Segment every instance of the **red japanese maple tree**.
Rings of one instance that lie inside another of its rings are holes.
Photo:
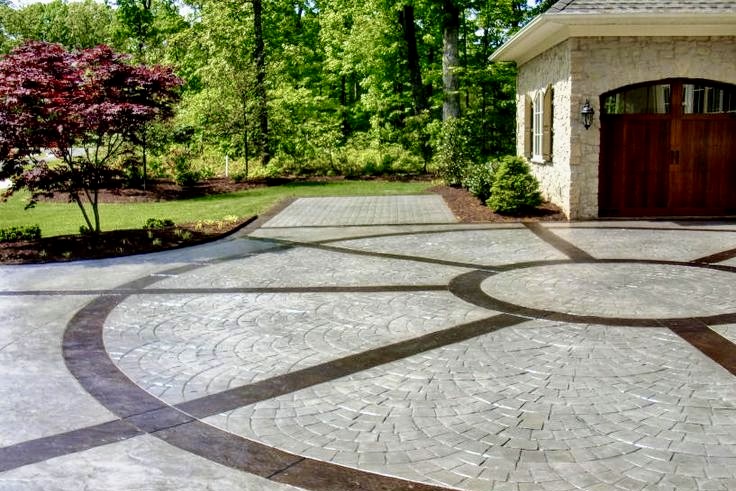
[[[177,99],[181,80],[167,68],[128,64],[126,55],[115,54],[107,45],[70,53],[59,45],[42,42],[29,42],[17,48],[0,60],[0,178],[11,178],[10,192],[25,188],[31,192],[31,206],[41,197],[58,192],[67,194],[81,209],[88,231],[100,233],[98,201],[99,190],[121,171],[117,163],[128,142],[134,141],[144,125],[155,119],[171,117],[171,106]],[[44,151],[53,153],[58,161],[49,164],[41,157]]]

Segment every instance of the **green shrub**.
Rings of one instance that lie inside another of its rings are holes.
[[[494,180],[491,190],[491,195],[487,201],[489,207],[499,213],[512,213],[541,204],[542,200],[538,182],[532,174],[528,165],[523,158],[515,156],[507,156],[500,159],[497,170],[494,175]]]
[[[203,179],[203,175],[197,170],[193,169],[191,168],[181,169],[177,168],[174,177],[174,181],[179,185],[185,187],[192,186],[196,184]]]
[[[414,175],[419,174],[423,171],[424,163],[422,158],[414,154],[397,144],[385,144],[377,146],[357,147],[351,146],[338,153],[333,163],[333,172],[348,177],[400,175]]]
[[[325,163],[317,159],[298,159],[286,154],[278,154],[271,159],[264,170],[265,175],[273,178],[280,177],[307,177],[317,175],[325,175],[328,167]]]
[[[190,153],[186,150],[178,148],[174,148],[171,152],[169,156],[171,163],[173,178],[176,183],[181,186],[192,186],[204,178],[203,173],[193,165]]]
[[[438,146],[435,156],[436,164],[440,172],[440,176],[448,185],[455,186],[462,184],[463,177],[474,160],[473,149],[469,136],[469,132],[466,124],[462,119],[454,118],[443,123]]]
[[[37,225],[33,225],[29,226],[14,226],[0,229],[0,242],[12,242],[26,240],[37,240],[41,238],[41,228]]]
[[[490,197],[491,189],[494,180],[494,169],[498,166],[491,162],[477,165],[472,165],[467,168],[465,174],[462,179],[462,186],[484,203]]]
[[[276,155],[264,170],[265,174],[270,177],[341,175],[350,178],[355,178],[366,176],[413,175],[422,173],[424,166],[423,159],[397,144],[384,144],[380,145],[370,145],[365,147],[350,145],[329,153],[324,153],[309,159],[296,159],[285,154]]]
[[[148,218],[145,223],[143,228],[149,230],[157,229],[161,229],[169,227],[172,227],[176,224],[170,219]]]

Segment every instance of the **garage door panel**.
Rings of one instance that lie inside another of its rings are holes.
[[[646,91],[641,88],[625,89],[618,93],[603,97],[604,114],[601,119],[601,148],[599,182],[599,215],[604,216],[677,216],[736,215],[736,114],[729,113],[734,103],[727,97],[734,90],[669,80],[652,83]],[[632,95],[648,94],[645,100],[653,101],[657,104],[631,105]],[[650,114],[640,111],[641,107],[657,109]],[[624,111],[613,114],[605,114],[608,108]],[[712,112],[720,107],[721,113]]]
[[[669,166],[658,157],[668,148],[669,129],[670,125],[669,121],[657,120],[649,120],[639,121],[633,120],[623,124],[631,145],[627,145],[627,157],[624,162],[623,174],[625,177],[622,210],[652,209],[667,208]]]

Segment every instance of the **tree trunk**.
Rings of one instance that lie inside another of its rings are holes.
[[[459,41],[460,19],[460,10],[454,0],[444,0],[443,9],[443,88],[444,92],[443,113],[443,121],[460,117],[460,104],[459,81],[456,68],[457,69],[459,65]]]
[[[404,5],[402,12],[399,13],[399,18],[402,28],[406,49],[407,62],[414,106],[414,114],[418,114],[428,107],[427,100],[422,80],[416,36],[416,29],[414,15],[414,7],[410,5]]]
[[[142,177],[143,181],[142,183],[144,192],[146,190],[147,184],[147,127],[144,125],[142,129],[142,140],[141,138],[142,155],[143,175]]]
[[[96,188],[93,193],[92,207],[94,219],[94,227],[95,225],[94,231],[95,235],[99,235],[101,232],[100,222],[99,207],[99,192]]]
[[[343,136],[346,137],[350,134],[351,129],[350,124],[348,117],[348,89],[347,85],[348,83],[347,78],[344,74],[341,78],[340,89],[341,123],[341,127]]]
[[[271,157],[269,147],[269,132],[267,102],[266,84],[265,47],[263,32],[263,18],[262,20],[263,9],[262,0],[252,0],[255,44],[253,55],[256,68],[256,84],[255,88],[257,117],[260,131],[258,142],[258,146],[261,153],[262,161],[263,165],[267,165]]]
[[[247,103],[247,93],[244,89],[241,93],[242,114],[243,120],[243,150],[244,154],[245,174],[245,178],[248,179],[249,175],[249,153],[248,130]]]

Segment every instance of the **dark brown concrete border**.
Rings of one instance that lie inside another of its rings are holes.
[[[736,345],[728,339],[722,336],[703,323],[695,319],[685,319],[666,323],[667,327],[683,339],[714,361],[722,366],[732,374],[736,376]]]
[[[100,402],[120,412],[121,419],[74,431],[21,443],[0,449],[0,460],[8,469],[149,433],[183,449],[226,465],[282,482],[317,490],[334,490],[355,489],[368,490],[389,489],[438,490],[445,489],[360,471],[297,456],[219,430],[203,423],[195,418],[214,414],[222,408],[237,407],[250,400],[248,394],[232,394],[216,399],[219,394],[170,407],[141,389],[119,372],[101,344],[101,330],[108,313],[131,294],[183,293],[187,290],[165,289],[140,291],[161,279],[151,275],[112,290],[88,291],[84,294],[102,294],[76,315],[73,323],[93,337],[85,339],[64,336],[64,351],[69,354],[69,366],[83,385],[95,395],[101,395]],[[647,327],[668,327],[735,375],[736,346],[706,326],[736,322],[734,313],[692,319],[610,319],[602,323],[600,317],[577,316],[575,320],[564,318],[566,314],[537,310],[506,304],[507,310],[499,309],[502,304],[491,302],[480,288],[468,288],[469,284],[498,272],[544,264],[567,263],[572,261],[544,261],[489,267],[406,256],[381,254],[313,244],[293,242],[286,246],[315,247],[339,252],[466,267],[476,270],[454,279],[449,289],[461,298],[481,306],[507,313],[482,321],[447,329],[449,337],[438,344],[456,342],[524,321],[529,317],[575,322],[630,326],[632,321],[644,321]],[[424,341],[409,340],[424,346],[395,346],[386,352],[389,361],[434,347],[431,333]],[[383,364],[370,351],[356,355],[359,360],[340,359],[349,365],[354,362],[365,368],[352,367],[353,372]],[[666,261],[631,260],[623,262],[673,264],[736,272],[736,267]],[[596,260],[577,248],[566,255],[574,262],[622,262],[618,260]],[[232,258],[176,268],[159,274],[178,274]],[[399,289],[391,291],[411,291],[445,288],[437,285],[422,287],[388,287]],[[38,295],[44,292],[0,292],[0,295]],[[288,293],[321,291],[319,288],[295,288]],[[356,291],[356,288],[328,287],[323,291]],[[189,293],[218,293],[210,289],[191,289]],[[357,287],[363,291],[379,291],[377,287]],[[441,230],[421,233],[451,233],[458,230]],[[275,397],[279,393],[266,391],[265,397]],[[281,292],[289,290],[275,288],[268,291]],[[705,230],[704,231],[735,232],[731,230]],[[413,232],[386,235],[409,235]],[[346,240],[357,240],[364,237],[354,237]],[[651,228],[625,227],[646,230]],[[186,414],[189,408],[194,414]],[[74,295],[83,293],[65,292]],[[335,378],[327,376],[325,381]]]
[[[119,419],[92,426],[46,437],[39,438],[0,448],[0,472],[6,471],[27,465],[45,461],[54,458],[129,439],[145,433],[124,420]]]
[[[679,323],[693,320],[709,325],[736,323],[736,312],[697,317],[677,318],[641,318],[607,317],[588,315],[580,315],[528,307],[510,303],[493,297],[482,290],[481,286],[482,282],[493,274],[486,271],[477,270],[454,277],[449,284],[449,291],[462,300],[487,309],[503,312],[516,316],[572,323],[596,324],[610,326],[647,327],[667,327],[672,323]],[[736,273],[736,268],[727,266],[669,261],[627,260],[603,260],[592,262],[607,264],[620,264],[624,263],[670,265],[727,271]],[[546,265],[562,264],[558,261],[521,263],[505,267],[502,271],[508,271]]]
[[[550,230],[537,222],[524,222],[524,226],[536,236],[568,257],[572,260],[579,261],[587,261],[595,259],[590,254],[560,237]]]
[[[378,258],[416,262],[470,269],[475,269],[494,270],[498,266],[489,266],[437,259],[418,256],[410,256],[398,254],[377,252],[360,250],[328,245],[316,242],[299,242],[283,239],[279,239],[256,237],[251,239],[277,243],[291,247],[299,247],[315,249],[345,254]]]
[[[526,319],[506,314],[502,314],[429,333],[425,335],[347,356],[320,364],[201,398],[177,404],[177,408],[198,418],[203,418],[307,388],[319,384],[331,381],[434,349],[464,341],[524,322]]]
[[[696,259],[692,262],[701,263],[712,264],[721,262],[736,258],[736,248],[724,251],[707,256]]]
[[[67,367],[87,391],[121,419],[106,424],[113,425],[124,423],[131,428],[114,441],[106,433],[102,439],[88,438],[83,445],[72,445],[67,435],[59,435],[52,440],[28,442],[31,446],[51,443],[55,450],[54,456],[66,454],[144,434],[150,434],[180,448],[222,464],[271,479],[318,491],[356,489],[368,491],[391,490],[441,491],[445,488],[413,482],[298,456],[215,428],[202,422],[198,419],[348,375],[425,351],[472,338],[525,321],[520,318],[504,314],[454,327],[343,358],[232,390],[173,406],[168,405],[139,387],[122,373],[111,360],[102,341],[105,320],[111,311],[131,294],[131,289],[146,288],[162,278],[150,276],[121,286],[121,294],[98,297],[77,313],[70,322],[64,335],[63,352]],[[177,268],[175,272],[185,272],[202,266],[189,266],[184,268]],[[93,429],[82,429],[88,433],[94,438]]]

